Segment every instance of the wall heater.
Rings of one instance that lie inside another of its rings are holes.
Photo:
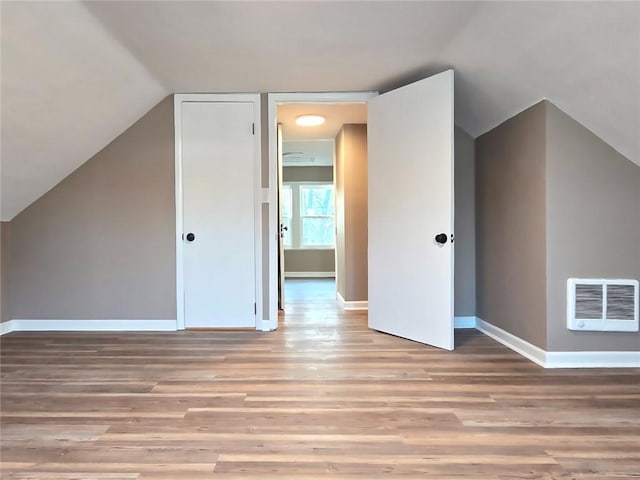
[[[628,279],[587,279],[569,278],[567,282],[567,329],[578,331],[603,331],[636,332],[639,328],[639,284],[638,280]]]

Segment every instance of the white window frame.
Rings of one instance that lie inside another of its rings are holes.
[[[283,187],[291,187],[292,191],[292,206],[291,211],[292,215],[290,224],[291,228],[292,245],[284,245],[285,250],[335,250],[335,231],[334,234],[334,244],[330,245],[302,245],[302,232],[303,218],[328,218],[333,217],[334,221],[334,229],[335,227],[335,215],[317,215],[313,216],[307,215],[303,215],[301,211],[302,199],[302,186],[332,186],[334,189],[334,213],[335,211],[335,186],[333,182],[323,181],[294,181],[290,182],[283,182]]]

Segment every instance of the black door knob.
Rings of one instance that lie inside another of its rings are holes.
[[[445,244],[447,241],[447,235],[443,233],[442,233],[435,235],[435,241],[440,244]]]
[[[193,242],[195,240],[195,236],[194,233],[188,233],[186,236],[186,240],[189,242]]]

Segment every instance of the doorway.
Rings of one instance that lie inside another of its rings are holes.
[[[279,273],[278,306],[281,311],[297,310],[307,302],[310,309],[321,298],[325,309],[328,302],[339,300],[341,306],[349,309],[366,307],[367,289],[367,262],[366,255],[367,233],[367,188],[366,131],[367,107],[365,103],[342,102],[338,103],[285,103],[277,105],[276,118],[278,125],[278,196],[279,232],[278,267]],[[312,115],[315,125],[306,125],[304,121]]]
[[[257,313],[262,301],[256,266],[261,264],[260,233],[257,212],[258,204],[258,182],[260,137],[254,133],[254,126],[260,119],[259,96],[252,94],[176,94],[174,100],[176,159],[176,281],[177,329],[208,329],[212,328],[253,329],[257,327]]]
[[[268,95],[269,131],[269,185],[276,186],[278,181],[277,168],[276,128],[277,105],[284,103],[331,103],[367,101],[368,189],[368,325],[370,329],[450,350],[453,346],[453,173],[454,159],[453,70],[447,71],[379,95],[375,93],[301,94],[272,94]],[[269,290],[270,318],[277,319],[277,244],[270,243]],[[270,190],[270,233],[278,232],[277,187]]]

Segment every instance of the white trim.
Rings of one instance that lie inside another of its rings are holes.
[[[262,184],[262,130],[261,123],[262,119],[261,108],[261,98],[260,94],[247,95],[247,98],[252,98],[254,106],[254,173],[254,230],[255,280],[255,302],[256,306],[255,323],[256,330],[262,330],[264,321],[263,318],[263,280],[262,247],[263,243],[262,218],[263,193]]]
[[[262,220],[261,216],[262,204],[269,200],[267,192],[261,186],[261,167],[262,163],[261,150],[261,103],[260,94],[174,94],[175,171],[176,244],[176,295],[177,315],[175,329],[180,330],[185,329],[184,308],[184,278],[183,223],[182,150],[182,130],[181,103],[190,101],[211,102],[230,102],[253,103],[254,143],[254,246],[255,268],[255,289],[254,293],[257,313],[255,320],[256,329],[261,330],[264,322],[262,318],[263,307],[262,268]]]
[[[8,321],[1,323],[0,324],[0,336],[10,333],[14,331],[15,331],[13,320],[8,320]]]
[[[183,258],[184,254],[183,249],[183,201],[182,178],[182,129],[181,106],[182,100],[179,95],[174,95],[174,125],[175,147],[175,196],[176,234],[175,238],[176,242],[176,305],[177,309],[176,330],[185,330],[184,311],[184,265]]]
[[[596,351],[592,352],[582,351],[576,352],[547,352],[546,357],[545,368],[614,368],[627,367],[640,368],[640,351]]]
[[[335,278],[335,272],[331,271],[310,271],[309,272],[299,271],[285,272],[285,278]]]
[[[119,331],[176,331],[176,319],[163,319],[159,320],[143,319],[80,319],[76,320],[64,319],[13,319],[6,323],[11,323],[10,330],[14,332],[19,331]],[[10,333],[4,331],[4,323],[3,327],[2,333]]]
[[[346,301],[339,292],[336,292],[336,298],[339,306],[345,310],[350,311],[364,310],[368,310],[368,301]]]
[[[517,337],[477,317],[477,329],[485,334],[544,368],[624,368],[629,367],[640,368],[640,351],[580,351],[570,352],[566,351],[548,352]]]
[[[259,319],[256,325],[256,330],[265,332],[274,331],[278,328],[274,327],[271,321],[267,319]],[[276,324],[277,326],[277,321]]]
[[[269,324],[269,330],[277,330],[278,320],[278,238],[277,183],[278,162],[277,157],[277,104],[306,103],[366,103],[369,99],[378,95],[377,91],[366,91],[364,92],[349,92],[271,93],[267,94],[268,119],[268,127],[269,195],[269,226],[268,231],[269,273],[268,271],[269,285],[268,299],[269,303],[269,320],[264,320],[264,324]]]
[[[474,316],[459,316],[454,318],[454,329],[472,329],[476,328],[477,322],[477,318]]]
[[[285,251],[335,251],[336,247],[332,246],[307,246],[303,247],[285,247]]]
[[[483,333],[539,365],[544,367],[546,359],[546,352],[540,348],[515,336],[510,333],[477,317],[477,323],[476,328]]]

